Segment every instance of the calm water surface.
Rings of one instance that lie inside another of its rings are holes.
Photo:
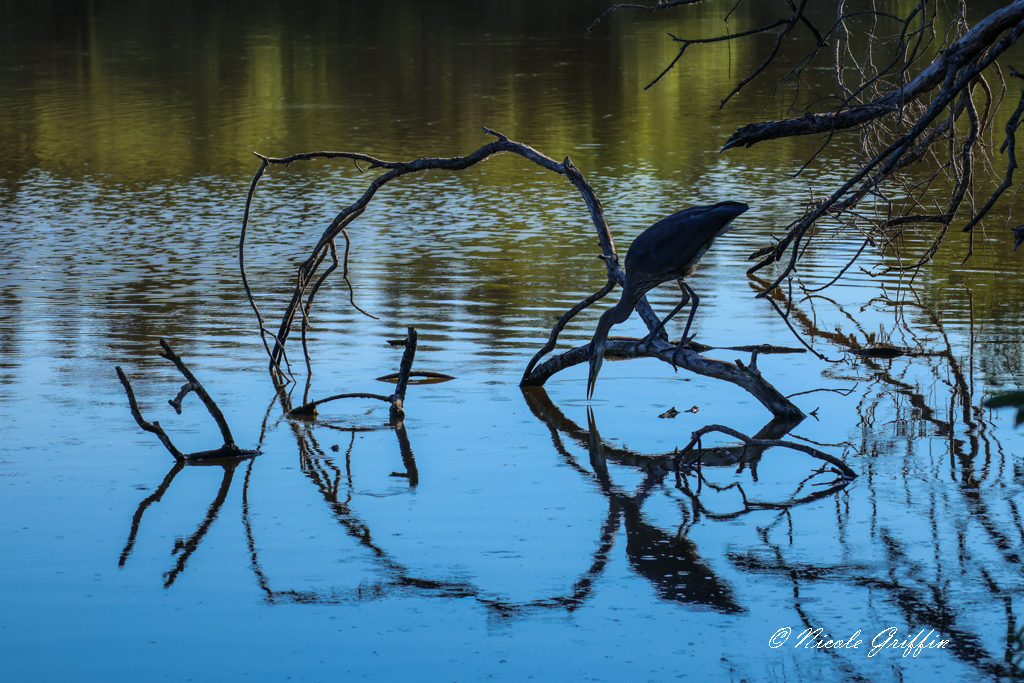
[[[986,395],[1022,382],[1019,260],[994,222],[964,268],[961,233],[913,283],[856,272],[816,297],[794,292],[794,325],[821,354],[762,356],[758,367],[775,386],[792,398],[810,416],[787,436],[841,457],[862,476],[836,491],[808,456],[775,448],[742,465],[718,455],[696,476],[678,480],[667,457],[703,425],[718,423],[754,435],[772,419],[762,406],[737,388],[646,361],[605,364],[589,414],[583,365],[558,374],[542,392],[521,392],[518,377],[559,314],[604,284],[604,270],[584,205],[566,180],[509,154],[457,174],[433,172],[388,185],[351,228],[354,297],[377,321],[353,312],[340,278],[325,287],[313,315],[311,396],[391,389],[374,378],[396,370],[401,352],[386,343],[415,325],[421,339],[415,365],[456,375],[454,381],[410,386],[404,434],[385,428],[387,409],[357,400],[328,403],[315,423],[286,420],[238,275],[236,247],[245,194],[257,164],[252,154],[341,149],[396,159],[467,153],[485,143],[484,125],[582,168],[603,201],[621,253],[644,226],[689,204],[740,198],[752,207],[706,257],[691,283],[702,296],[697,339],[715,346],[798,343],[744,274],[746,256],[782,230],[812,193],[808,178],[791,179],[813,143],[792,141],[718,155],[731,129],[761,115],[770,81],[718,111],[717,101],[771,44],[754,42],[697,53],[651,91],[642,88],[675,52],[664,31],[718,31],[713,8],[655,19],[621,15],[584,40],[583,31],[605,2],[559,3],[223,3],[0,3],[0,289],[0,663],[4,680],[589,680],[874,681],[1009,680],[1022,600],[1022,440],[1011,413],[980,408]],[[363,192],[371,178],[343,162],[274,168],[259,186],[246,263],[263,311],[276,324],[298,264],[332,216]],[[217,446],[218,430],[193,396],[178,417],[167,404],[183,380],[157,353],[159,338],[168,338],[220,403],[241,446],[263,446],[252,461],[181,467],[132,420],[114,365],[129,372],[146,418],[160,421],[184,452]],[[851,235],[821,244],[800,273],[808,288],[826,283],[861,244]],[[905,658],[895,649],[868,656],[871,638],[891,626],[902,637],[932,630],[950,644]],[[924,356],[868,361],[846,353],[851,336],[929,350]],[[808,626],[844,640],[860,630],[862,646],[830,654],[792,646]],[[562,349],[587,342],[604,303],[580,316],[562,335]],[[829,188],[850,165],[840,149],[811,168],[814,181]],[[650,295],[656,311],[674,305],[674,286]],[[768,640],[783,626],[794,630],[789,643],[774,650]],[[307,388],[301,372],[289,399],[297,405]],[[636,316],[616,332],[643,334]],[[872,254],[865,269],[891,264]]]

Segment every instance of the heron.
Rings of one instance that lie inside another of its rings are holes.
[[[692,298],[691,308],[681,339],[673,355],[673,366],[677,356],[688,343],[687,336],[700,299],[685,281],[714,240],[729,230],[734,219],[749,209],[748,205],[735,201],[724,201],[715,204],[688,208],[661,219],[648,228],[636,238],[628,249],[625,261],[626,276],[620,299],[616,305],[604,312],[600,318],[589,349],[590,368],[587,389],[587,399],[592,397],[595,383],[602,364],[610,328],[628,318],[641,298],[654,287],[675,279],[682,290],[682,300],[646,338],[652,338]]]

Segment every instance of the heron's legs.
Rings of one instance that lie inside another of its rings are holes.
[[[666,324],[689,302],[690,298],[689,289],[682,279],[678,279],[677,282],[679,284],[682,294],[682,298],[679,304],[663,319],[659,323],[654,330],[649,333],[642,341],[642,343],[647,343],[654,339],[663,329]]]
[[[672,357],[672,363],[675,368],[677,357],[684,347],[688,346],[690,340],[687,337],[691,325],[696,311],[699,304],[699,298],[695,291],[690,288],[681,278],[678,282],[688,298],[692,298],[692,304],[688,319],[679,343]]]

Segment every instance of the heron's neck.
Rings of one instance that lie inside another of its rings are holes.
[[[621,323],[628,319],[632,312],[640,297],[635,295],[632,287],[627,282],[622,291],[620,299],[614,306],[603,313],[598,324],[599,329],[604,329],[605,335],[612,325]]]

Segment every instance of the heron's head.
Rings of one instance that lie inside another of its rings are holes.
[[[590,366],[587,387],[587,399],[589,400],[592,396],[597,377],[603,363],[605,350],[607,342],[607,331],[602,336],[599,331],[592,340],[589,351],[589,364]]]

